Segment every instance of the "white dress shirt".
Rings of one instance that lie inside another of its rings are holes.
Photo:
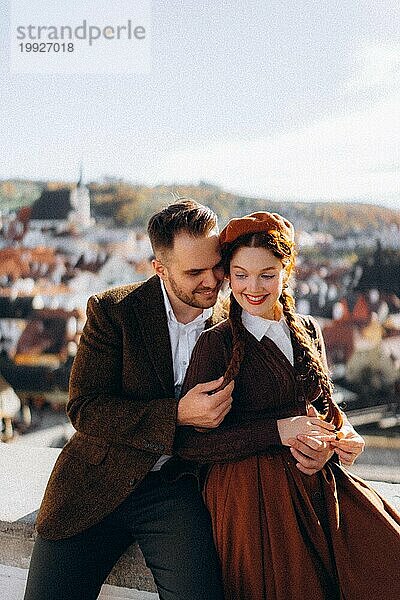
[[[161,281],[161,285],[167,317],[168,328],[172,354],[174,377],[175,397],[179,399],[182,386],[191,355],[198,338],[204,329],[206,320],[212,315],[213,308],[204,309],[202,313],[192,321],[186,324],[180,323],[176,318],[174,313],[163,281]],[[171,456],[163,454],[154,466],[152,470],[159,470],[161,467]]]
[[[293,366],[294,362],[293,349],[290,336],[290,330],[283,316],[279,321],[271,320],[252,315],[243,309],[242,314],[242,322],[245,328],[259,341],[265,336],[271,339],[285,355]]]

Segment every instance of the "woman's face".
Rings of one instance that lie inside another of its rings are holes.
[[[281,294],[285,274],[285,270],[281,261],[269,250],[265,248],[257,248],[241,247],[233,254],[230,264],[230,284],[234,297],[242,308],[252,315],[274,320],[277,313],[278,301]]]

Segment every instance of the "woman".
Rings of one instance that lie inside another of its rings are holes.
[[[226,600],[297,600],[301,598],[359,600],[363,597],[389,599],[400,598],[400,515],[361,480],[349,474],[332,458],[319,473],[308,475],[297,468],[292,441],[299,433],[310,446],[330,443],[336,457],[350,465],[364,443],[332,400],[332,386],[328,372],[320,329],[312,318],[296,315],[294,301],[288,289],[288,279],[294,267],[293,225],[275,213],[255,213],[242,218],[231,220],[220,235],[224,264],[231,288],[229,319],[200,335],[186,377],[183,392],[197,384],[224,375],[223,386],[235,378],[232,407],[219,429],[202,431],[181,427],[176,440],[176,452],[182,457],[210,464],[204,491],[205,500],[212,517],[215,541],[221,562]],[[248,435],[247,450],[239,453],[238,432]],[[263,435],[265,440],[265,450],[261,455],[258,449]],[[324,419],[306,416],[317,409]]]

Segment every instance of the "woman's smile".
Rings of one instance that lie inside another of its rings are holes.
[[[244,294],[242,294],[249,303],[253,305],[259,305],[263,303],[267,298],[270,294],[260,295],[253,295],[242,293]]]

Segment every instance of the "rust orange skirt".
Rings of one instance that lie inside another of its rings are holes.
[[[209,472],[204,491],[205,501],[212,517],[215,542],[221,560],[226,600],[363,600],[368,597],[377,600],[400,600],[400,515],[363,481],[353,476],[336,464],[330,464],[314,476],[303,475],[297,468],[289,450],[283,447],[266,456],[252,457],[238,462],[214,465]]]

